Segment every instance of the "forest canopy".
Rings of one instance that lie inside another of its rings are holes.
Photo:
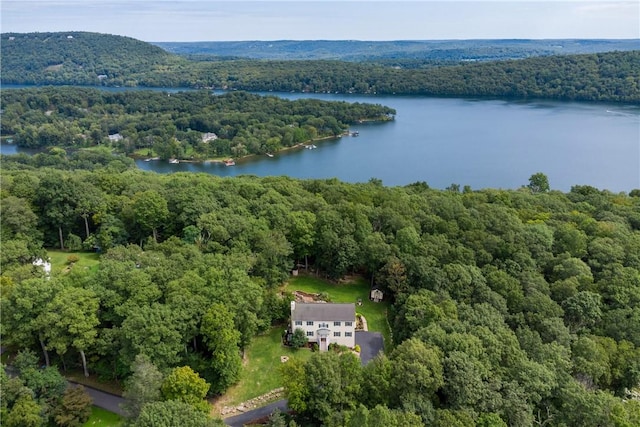
[[[378,284],[393,303],[388,318],[394,338],[385,355],[363,368],[345,356],[319,355],[298,368],[287,388],[303,392],[289,397],[302,415],[326,425],[367,425],[374,414],[415,424],[452,425],[637,425],[640,403],[632,398],[640,380],[640,191],[616,194],[577,184],[567,193],[550,190],[540,174],[519,190],[433,190],[425,183],[389,188],[375,181],[353,185],[333,180],[298,180],[285,177],[221,178],[209,175],[185,173],[162,175],[124,168],[116,158],[117,174],[108,163],[91,171],[30,167],[20,156],[2,158],[2,282],[3,340],[16,348],[33,350],[54,363],[78,366],[84,353],[88,369],[106,378],[129,378],[139,353],[165,373],[186,365],[211,386],[208,393],[219,394],[238,379],[241,352],[255,335],[287,319],[288,301],[278,290],[295,265],[306,258],[319,276],[337,280],[347,274],[361,274]],[[99,266],[48,278],[30,263],[54,246],[78,250],[101,250]],[[318,394],[312,391],[328,366],[336,377]],[[69,318],[64,312],[86,314]]]
[[[1,96],[3,109],[0,131],[4,137],[11,137],[17,145],[30,148],[60,147],[77,148],[110,144],[121,153],[130,154],[142,148],[145,155],[152,153],[163,159],[173,158],[199,160],[221,157],[240,157],[250,154],[270,153],[319,138],[338,137],[348,130],[349,124],[364,121],[388,121],[394,119],[395,110],[378,104],[351,103],[310,99],[288,100],[271,96],[261,96],[239,91],[216,95],[204,90],[173,93],[146,90],[140,91],[109,92],[91,88],[49,87],[43,88],[2,90]]]
[[[439,96],[481,96],[519,98],[544,98],[570,100],[640,103],[640,50],[633,51],[535,57],[513,60],[478,62],[460,62],[453,65],[411,60],[370,62],[351,62],[332,60],[309,60],[305,61],[232,59],[194,60],[171,54],[154,45],[123,37],[92,33],[73,32],[69,33],[3,33],[1,47],[1,84],[60,85],[90,85],[206,88],[263,91],[329,92],[369,94],[405,94]]]

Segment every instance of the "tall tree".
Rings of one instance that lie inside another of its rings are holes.
[[[208,414],[211,408],[205,398],[210,387],[210,385],[188,366],[174,368],[162,382],[161,391],[165,400],[176,400],[188,404],[195,409]]]
[[[242,363],[239,350],[240,334],[234,327],[234,323],[233,316],[224,305],[217,303],[212,305],[203,317],[200,330],[205,344],[211,354],[210,361],[211,376],[206,376],[211,382],[211,391],[216,394],[224,392],[230,386],[238,381],[240,373],[241,363]]]
[[[162,374],[146,355],[140,354],[136,356],[132,368],[132,374],[125,382],[123,396],[124,400],[122,407],[129,419],[136,419],[146,404],[161,400],[161,389],[163,378]]]
[[[411,393],[415,393],[428,397],[433,396],[444,384],[442,360],[442,355],[440,350],[436,347],[429,347],[419,340],[412,338],[403,342],[395,349],[390,357],[393,365],[392,374],[392,379],[395,389],[394,397],[401,400],[403,395]]]
[[[149,190],[135,194],[132,201],[133,216],[136,223],[140,225],[143,229],[152,231],[154,241],[157,241],[158,235],[158,229],[165,221],[169,215],[166,199],[155,190]]]
[[[179,331],[179,326],[176,321],[177,315],[165,304],[154,303],[150,306],[134,307],[128,312],[121,326],[121,335],[123,339],[123,344],[120,350],[121,357],[126,366],[130,366],[137,354],[146,354],[153,363],[162,368],[170,367],[180,360],[179,354],[183,349],[183,341]]]
[[[76,207],[80,196],[76,191],[76,187],[68,175],[57,172],[45,175],[41,180],[35,196],[35,202],[38,208],[40,221],[49,229],[57,229],[60,248],[64,249],[63,229],[68,229],[73,227]]]
[[[359,359],[350,353],[338,354],[334,352],[327,352],[323,353],[316,353],[305,363],[305,376],[307,393],[306,412],[313,417],[322,421],[328,420],[334,412],[346,411],[355,409],[360,392],[361,370]]]
[[[45,335],[48,339],[50,347],[55,349],[60,356],[66,354],[68,347],[72,347],[80,353],[85,378],[89,376],[85,351],[94,344],[97,334],[99,301],[96,295],[92,290],[79,288],[67,285],[59,292],[47,306],[46,312],[43,316],[48,325]]]
[[[540,193],[549,191],[550,188],[548,178],[545,174],[539,172],[534,174],[529,178],[529,182],[528,187],[533,193]]]
[[[57,280],[47,280],[43,278],[23,280],[15,285],[8,296],[3,299],[3,322],[6,326],[6,340],[20,348],[29,348],[34,341],[39,342],[45,361],[46,366],[50,365],[49,352],[49,346],[45,339],[50,326],[46,319],[48,311],[47,306],[61,290],[61,286]]]

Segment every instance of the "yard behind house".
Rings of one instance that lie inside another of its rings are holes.
[[[366,280],[359,277],[350,282],[342,284],[335,284],[322,279],[310,276],[298,276],[290,279],[283,289],[287,292],[301,291],[314,294],[323,293],[329,296],[330,302],[340,303],[357,303],[359,298],[363,304],[359,306],[356,304],[356,313],[364,316],[367,322],[369,331],[377,332],[381,332],[384,338],[385,348],[389,351],[392,345],[391,334],[387,317],[387,311],[389,307],[389,303],[385,301],[377,303],[369,300],[370,287]]]

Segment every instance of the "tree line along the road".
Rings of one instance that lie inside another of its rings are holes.
[[[289,302],[278,290],[292,268],[306,258],[316,272],[332,280],[354,272],[373,278],[393,304],[388,316],[395,342],[386,354],[363,369],[346,356],[316,355],[308,364],[291,366],[298,374],[285,374],[290,403],[307,422],[329,425],[366,425],[378,416],[432,425],[534,425],[565,426],[638,425],[640,403],[632,398],[640,380],[640,191],[617,194],[578,184],[566,193],[550,190],[544,174],[535,175],[519,190],[430,189],[426,182],[390,188],[375,180],[357,185],[334,180],[298,180],[285,177],[222,178],[201,174],[180,173],[161,175],[135,170],[124,158],[83,154],[82,150],[67,157],[61,153],[3,157],[1,204],[3,344],[38,353],[53,366],[86,368],[104,378],[124,379],[136,372],[136,357],[142,353],[165,377],[174,369],[187,366],[208,384],[206,394],[220,394],[237,381],[241,368],[240,354],[254,336],[287,319]],[[100,264],[92,269],[76,269],[48,278],[30,263],[56,245],[76,251],[101,249]],[[83,165],[93,170],[70,169]]]

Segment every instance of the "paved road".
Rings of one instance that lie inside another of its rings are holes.
[[[384,344],[382,334],[378,332],[355,331],[355,343],[360,346],[361,351],[360,356],[362,365],[366,364],[380,352],[383,350]]]
[[[250,411],[248,411],[242,414],[227,418],[223,420],[228,426],[235,427],[241,427],[247,423],[267,417],[277,408],[284,412],[288,410],[286,398],[260,408]]]
[[[102,408],[120,415],[124,415],[124,411],[120,408],[120,404],[125,400],[121,397],[110,393],[105,392],[89,387],[85,385],[84,387],[88,394],[92,397],[94,405],[98,407]],[[74,382],[70,382],[70,384],[79,385]]]
[[[286,398],[260,408],[253,410],[225,419],[224,422],[231,427],[241,427],[245,424],[268,416],[277,408],[284,412],[288,410]],[[92,388],[85,385],[84,387],[87,393],[92,397],[94,405],[109,411],[124,416],[124,412],[119,405],[125,400],[122,397]],[[4,368],[8,371],[9,375],[14,374],[8,366]],[[5,348],[0,346],[0,355],[4,352]],[[79,385],[78,383],[69,381],[70,384]]]
[[[288,410],[286,398],[260,408],[253,410],[225,419],[224,422],[231,427],[241,427],[245,424],[268,416],[277,408],[283,411]],[[85,390],[94,399],[94,405],[120,415],[124,415],[124,411],[120,408],[120,404],[125,400],[122,397],[85,386]],[[71,384],[77,384],[72,382]]]

